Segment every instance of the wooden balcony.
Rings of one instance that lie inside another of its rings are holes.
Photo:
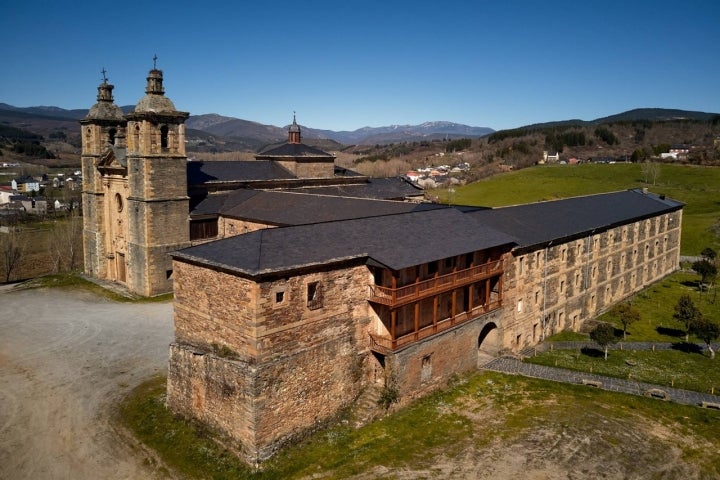
[[[439,276],[400,287],[394,288],[377,285],[370,285],[370,296],[369,301],[386,305],[393,308],[460,287],[485,279],[503,274],[503,260],[496,260],[487,263]]]
[[[410,344],[429,337],[455,326],[465,323],[480,316],[487,314],[501,308],[502,304],[500,300],[476,307],[470,312],[464,312],[454,317],[444,319],[437,322],[436,324],[428,325],[415,331],[398,337],[394,339],[387,337],[370,333],[371,341],[371,349],[386,354],[401,349]]]

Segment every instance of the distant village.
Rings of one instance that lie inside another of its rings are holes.
[[[81,170],[71,170],[65,173],[34,175],[22,175],[12,178],[9,184],[0,184],[0,223],[4,225],[14,223],[28,216],[42,216],[59,212],[67,212],[80,207],[79,196],[82,183]],[[16,169],[22,166],[18,163],[0,163],[0,173],[6,169]],[[45,196],[49,190],[53,192],[52,199]],[[64,193],[58,195],[58,191]]]

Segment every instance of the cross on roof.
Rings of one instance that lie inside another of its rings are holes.
[[[106,70],[103,66],[103,70],[102,68],[101,72],[103,76],[103,82],[106,83],[107,83]]]
[[[156,63],[158,58],[156,54],[155,54],[153,58],[153,68],[155,71],[156,67]]]

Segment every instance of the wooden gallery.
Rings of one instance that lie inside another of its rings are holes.
[[[640,189],[499,208],[463,207],[421,203],[422,191],[402,179],[372,179],[336,166],[332,155],[302,143],[299,126],[293,119],[287,142],[258,154],[253,161],[216,162],[188,161],[185,152],[185,112],[179,112],[164,94],[161,71],[152,69],[145,94],[132,113],[124,115],[111,99],[113,86],[104,81],[98,89],[98,102],[83,121],[84,267],[89,274],[117,282],[145,296],[174,290],[175,342],[170,346],[167,403],[171,410],[202,421],[238,442],[248,463],[261,463],[285,444],[333,420],[367,389],[388,388],[398,393],[401,404],[444,384],[452,375],[477,368],[483,356],[517,352],[560,330],[579,330],[585,321],[679,268],[682,203]]]

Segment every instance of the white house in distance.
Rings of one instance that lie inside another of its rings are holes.
[[[40,182],[36,179],[30,176],[14,179],[11,182],[12,189],[17,192],[27,193],[32,191],[39,192],[40,190]]]

